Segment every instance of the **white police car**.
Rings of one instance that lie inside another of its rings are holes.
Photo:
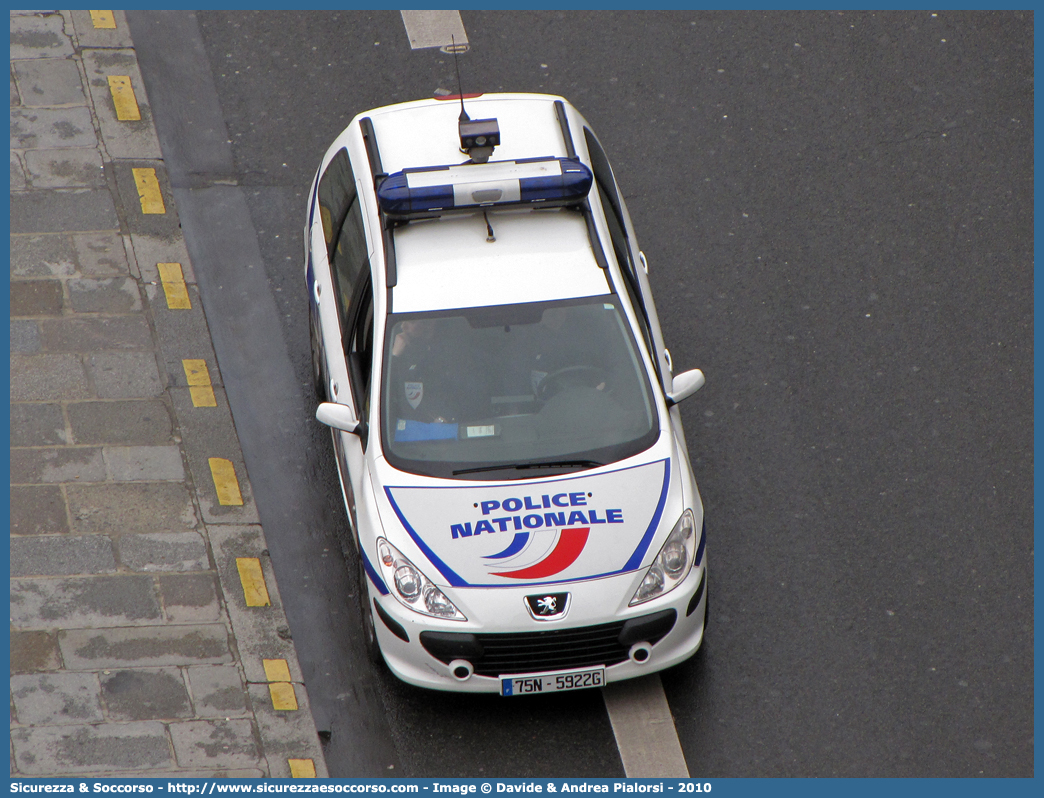
[[[462,98],[424,100],[376,109],[356,117],[329,149],[312,185],[305,235],[313,372],[321,401],[315,417],[331,427],[344,497],[359,552],[362,607],[370,654],[406,682],[430,688],[512,695],[591,687],[664,669],[690,657],[702,643],[706,611],[707,577],[703,508],[690,466],[677,404],[704,384],[699,370],[673,376],[632,225],[604,152],[583,116],[560,97],[501,93]]]

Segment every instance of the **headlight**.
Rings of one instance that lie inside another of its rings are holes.
[[[635,606],[662,595],[673,589],[684,580],[692,566],[697,544],[693,514],[691,510],[686,509],[668,537],[628,605]]]
[[[377,544],[378,562],[385,582],[393,587],[391,592],[403,605],[418,613],[444,619],[466,621],[467,619],[435,585],[391,544],[385,538],[378,538]]]

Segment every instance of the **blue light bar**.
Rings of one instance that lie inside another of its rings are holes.
[[[515,161],[504,161],[418,169],[407,169],[391,174],[377,188],[378,202],[383,212],[391,218],[402,219],[435,215],[451,211],[515,205],[533,205],[551,207],[581,203],[589,192],[593,181],[592,172],[576,158],[548,158]]]

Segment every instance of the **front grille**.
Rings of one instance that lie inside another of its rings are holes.
[[[473,663],[477,674],[487,676],[495,676],[519,673],[550,671],[616,664],[627,659],[628,649],[619,643],[619,634],[623,626],[622,622],[570,629],[508,634],[477,634],[483,649],[481,661]]]
[[[422,632],[420,636],[421,643],[430,654],[445,663],[457,658],[467,659],[472,663],[475,673],[484,676],[495,676],[615,665],[627,659],[632,642],[623,628],[634,629],[636,623],[651,620],[653,625],[644,641],[654,644],[664,637],[672,627],[676,616],[673,610],[629,621],[621,621],[586,627],[517,633],[457,634]]]

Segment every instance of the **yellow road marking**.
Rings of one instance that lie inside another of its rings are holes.
[[[165,214],[165,207],[155,170],[151,168],[133,168],[132,170],[135,182],[139,195],[143,214]]]
[[[299,708],[297,702],[293,684],[286,682],[281,682],[277,683],[270,683],[269,688],[273,709],[283,711],[293,711]]]
[[[236,563],[244,593],[246,604],[251,607],[270,606],[270,601],[259,558],[237,558]]]
[[[217,405],[206,361],[202,359],[184,359],[182,362],[194,407],[216,407]]]
[[[291,682],[291,677],[287,661],[283,659],[264,659],[263,663],[266,676],[270,683],[269,689],[274,709],[290,711],[298,709],[294,688]]]
[[[263,665],[268,682],[291,682],[291,677],[287,661],[284,659],[263,659]]]
[[[119,121],[137,121],[141,119],[140,111],[129,76],[108,76],[108,81],[113,100],[116,116]]]
[[[316,778],[316,772],[314,764],[312,759],[287,759],[290,767],[292,778]]]
[[[243,502],[239,484],[236,476],[233,464],[229,460],[222,458],[209,458],[209,463],[219,502],[222,505],[242,505]]]
[[[183,274],[181,263],[158,263],[157,266],[159,271],[161,284],[163,288],[169,309],[191,309],[191,304]]]
[[[213,389],[209,386],[190,386],[190,396],[193,402],[194,407],[217,407],[216,398]]]
[[[99,29],[116,29],[116,24],[112,10],[91,10],[90,13],[94,28]]]
[[[184,282],[184,277],[182,268],[180,263],[172,262],[162,262],[157,264],[158,269],[161,281],[166,282]]]

